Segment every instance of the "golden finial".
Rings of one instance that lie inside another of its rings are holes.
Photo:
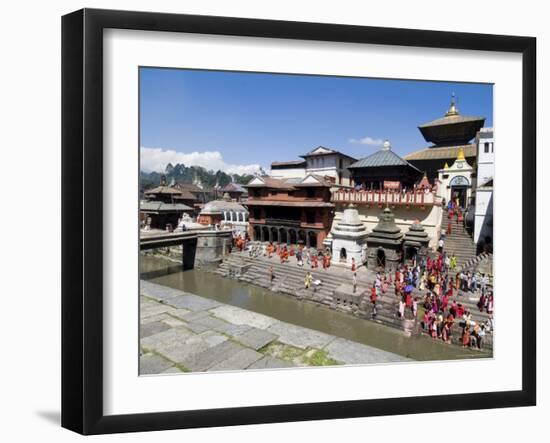
[[[458,152],[457,161],[465,161],[464,151],[462,147],[460,147]]]
[[[456,106],[455,99],[455,95],[456,94],[452,93],[451,100],[450,108],[449,109],[446,113],[445,115],[446,117],[450,116],[454,116],[459,115],[458,109]]]
[[[449,166],[447,162],[445,162],[444,167],[444,169],[449,169]]]

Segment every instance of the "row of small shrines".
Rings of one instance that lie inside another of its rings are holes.
[[[407,232],[403,234],[395,222],[394,214],[389,208],[385,208],[379,218],[379,222],[369,233],[359,217],[358,210],[351,206],[344,211],[342,219],[335,225],[325,243],[332,251],[332,256],[336,258],[336,262],[345,264],[351,267],[352,263],[359,264],[366,264],[369,269],[384,268],[394,271],[403,261],[422,260],[426,258],[428,253],[430,238],[418,220],[410,226]]]

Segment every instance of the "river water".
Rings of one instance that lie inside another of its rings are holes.
[[[141,279],[195,294],[224,303],[266,315],[282,321],[316,330],[371,346],[417,360],[445,360],[465,358],[478,358],[490,355],[433,340],[424,335],[409,337],[399,330],[367,320],[358,318],[309,302],[297,300],[289,296],[272,292],[266,289],[242,282],[225,278],[207,271],[196,269],[183,271],[181,265],[163,258],[141,255],[140,260]]]

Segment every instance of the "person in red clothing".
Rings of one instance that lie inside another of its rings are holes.
[[[373,305],[376,304],[376,299],[377,297],[376,288],[374,284],[373,285],[371,289],[371,301]]]
[[[313,268],[317,268],[318,266],[318,258],[317,254],[313,254],[312,258],[312,262],[311,267]]]
[[[406,307],[409,308],[411,307],[412,303],[411,293],[410,292],[406,292],[406,296],[405,303]]]
[[[351,270],[353,272],[355,272],[356,271],[356,267],[355,258],[352,257]]]

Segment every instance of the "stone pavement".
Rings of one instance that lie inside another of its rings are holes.
[[[365,364],[407,361],[405,357],[310,329],[283,322],[267,316],[167,287],[141,280],[140,305],[140,375],[165,373],[285,368],[296,366],[323,366],[349,364]]]

